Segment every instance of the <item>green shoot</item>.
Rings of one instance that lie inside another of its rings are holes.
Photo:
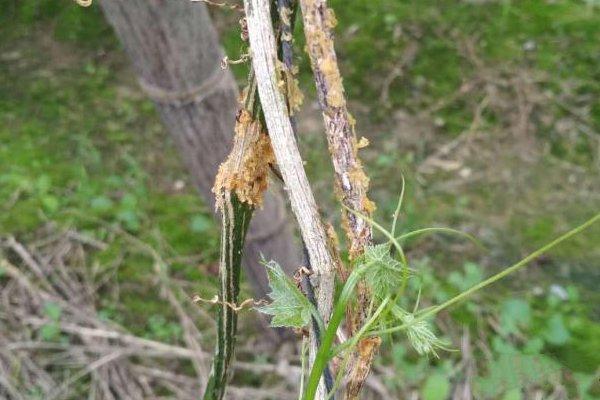
[[[315,360],[308,379],[306,391],[304,399],[313,399],[315,395],[320,379],[327,364],[331,357],[330,353],[337,330],[345,314],[346,306],[348,302],[354,293],[354,289],[360,280],[363,274],[370,265],[366,264],[354,269],[344,285],[340,294],[334,306],[334,310],[329,323],[323,335],[321,345],[316,355]]]
[[[600,212],[593,217],[549,243],[528,255],[528,256],[497,274],[485,280],[445,302],[437,306],[428,309],[421,314],[412,321],[399,326],[378,331],[372,332],[373,335],[380,335],[404,330],[415,324],[428,318],[453,305],[463,300],[478,291],[494,283],[512,273],[526,266],[535,259],[546,253],[556,246],[588,228],[600,220]]]
[[[354,260],[354,267],[336,300],[331,318],[326,328],[320,321],[323,333],[320,346],[305,385],[303,374],[302,383],[304,391],[303,400],[313,400],[318,386],[327,363],[334,357],[344,354],[330,397],[334,394],[342,379],[353,348],[364,338],[391,334],[395,332],[405,331],[409,342],[419,355],[431,355],[437,357],[438,349],[449,350],[448,344],[438,338],[427,319],[525,266],[531,261],[600,220],[599,214],[532,253],[514,265],[472,287],[440,305],[419,311],[420,289],[412,312],[405,310],[399,304],[410,275],[406,257],[399,241],[423,234],[441,232],[461,235],[479,245],[476,239],[470,235],[448,228],[427,228],[417,230],[395,237],[395,231],[404,193],[404,188],[395,211],[391,232],[373,220],[353,210],[348,210],[367,221],[387,238],[387,242],[367,247],[362,256]],[[258,308],[261,312],[273,315],[273,325],[299,327],[308,325],[311,315],[317,314],[313,307],[275,262],[266,263],[272,290],[270,295],[273,301],[269,306]],[[345,315],[346,306],[354,294],[357,284],[363,279],[374,295],[368,314],[368,319],[358,332],[344,342],[334,347],[336,333]],[[398,260],[391,254],[392,245],[397,250]]]
[[[405,189],[405,182],[404,175],[401,175],[402,182],[400,195],[398,201],[397,206],[393,215],[393,220],[391,228],[391,232],[392,236],[395,236],[396,230],[397,221],[402,207],[404,197]]]
[[[410,343],[419,355],[426,355],[431,354],[439,359],[436,349],[448,350],[448,344],[438,338],[432,330],[428,322],[424,320],[415,323],[411,323],[415,318],[414,314],[408,312],[397,306],[392,308],[393,314],[401,321],[409,326],[407,330],[407,336]]]
[[[343,205],[342,205],[345,209],[354,214],[358,216],[371,224],[375,228],[383,234],[394,246],[400,256],[402,264],[407,267],[407,260],[405,256],[404,252],[400,244],[396,238],[387,230],[381,225],[375,221],[371,218],[357,211],[351,209]]]
[[[448,350],[447,344],[437,338],[427,323],[426,319],[451,306],[487,286],[527,265],[529,262],[547,252],[557,245],[579,233],[589,227],[600,219],[600,213],[586,222],[532,253],[519,262],[440,305],[419,313],[410,313],[402,309],[394,302],[389,302],[386,296],[377,310],[359,332],[346,342],[331,350],[332,340],[336,330],[340,323],[345,306],[359,279],[367,275],[369,267],[376,267],[381,258],[371,258],[369,263],[363,264],[355,268],[342,290],[342,294],[336,303],[334,313],[322,344],[310,374],[306,389],[305,400],[312,400],[325,366],[330,359],[345,350],[354,347],[361,338],[368,336],[379,336],[396,332],[406,330],[409,341],[418,353],[423,355],[430,354],[437,356],[437,349]],[[379,322],[383,324],[390,321],[380,320],[389,314],[385,311],[390,309],[392,314],[401,324],[388,328],[369,332],[369,328]],[[395,246],[400,247],[393,235],[378,224],[373,223]],[[390,270],[395,271],[397,261],[393,260]],[[373,251],[372,247],[365,252]]]
[[[433,233],[446,233],[455,235],[462,236],[469,240],[479,247],[483,249],[483,245],[476,238],[469,234],[461,231],[450,228],[442,227],[431,227],[429,228],[418,229],[401,235],[395,238],[396,240],[401,241],[420,235],[424,234]]]
[[[348,339],[348,344],[345,348],[352,348],[356,346],[359,341],[363,338],[370,328],[372,326],[377,322],[380,315],[386,308],[390,301],[390,296],[387,296],[381,303],[377,309],[366,322],[360,330],[352,338]],[[331,392],[328,395],[328,399],[332,398],[340,384],[345,373],[348,362],[352,353],[348,351],[345,355],[343,360],[340,365],[338,373]],[[334,353],[335,355],[335,348]]]

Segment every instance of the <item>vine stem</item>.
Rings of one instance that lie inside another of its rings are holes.
[[[345,92],[335,50],[333,30],[337,22],[333,10],[328,7],[327,0],[300,0],[306,43],[306,48],[310,58],[318,98],[324,121],[325,131],[334,172],[337,197],[346,210],[342,210],[343,226],[347,236],[350,260],[354,259],[363,254],[366,246],[372,245],[372,227],[361,215],[369,216],[376,207],[368,197],[369,179],[364,171],[358,152],[359,148],[369,143],[365,138],[358,141],[355,132],[355,122],[348,110]],[[345,394],[345,399],[351,400],[357,399],[371,368],[371,364],[380,341],[373,337],[359,342],[357,350],[351,359]],[[364,283],[359,283],[356,292],[356,301],[349,305],[346,327],[350,335],[355,334],[365,323],[372,295]],[[353,214],[350,210],[359,212]]]
[[[321,221],[315,199],[310,187],[296,141],[284,95],[280,90],[276,65],[277,59],[277,47],[271,19],[270,1],[266,0],[244,0],[252,60],[261,104],[276,160],[282,175],[290,202],[308,252],[316,286],[316,294],[317,308],[323,319],[327,324],[332,309],[334,290],[334,274],[336,261],[331,249],[328,245],[326,231]],[[309,354],[309,366],[313,365],[318,347],[318,341],[312,328]],[[325,399],[328,393],[323,382],[318,388],[318,399]]]
[[[215,348],[215,353],[211,370],[203,398],[205,400],[219,400],[224,398],[227,381],[228,369],[234,353],[237,327],[237,313],[227,303],[237,303],[239,295],[239,286],[242,251],[248,226],[253,212],[253,207],[245,203],[240,202],[235,194],[224,191],[223,195],[221,246],[221,257],[219,265],[219,274],[221,278],[220,297],[223,301],[218,310],[217,321],[217,342]]]
[[[371,264],[365,264],[352,271],[345,284],[335,304],[331,319],[323,335],[321,344],[316,355],[313,365],[311,369],[306,387],[306,392],[304,396],[304,400],[313,400],[316,394],[320,378],[330,358],[331,351],[337,330],[344,316],[347,304],[350,298],[354,293],[354,289],[361,279],[364,272]]]
[[[229,367],[234,354],[237,330],[237,311],[228,305],[238,303],[240,284],[240,276],[241,264],[246,235],[254,210],[254,206],[240,197],[237,190],[231,187],[229,183],[234,176],[245,172],[248,167],[243,161],[257,150],[258,142],[261,134],[251,127],[257,126],[260,132],[262,125],[256,120],[255,105],[255,84],[251,73],[248,80],[248,86],[244,97],[240,103],[240,115],[246,113],[249,120],[241,118],[236,121],[234,144],[227,159],[221,166],[215,184],[216,204],[221,213],[221,228],[219,272],[220,282],[219,298],[221,299],[217,315],[217,337],[212,365],[202,400],[220,400],[225,396]],[[263,156],[263,162],[269,162]],[[255,121],[253,125],[250,121]],[[263,173],[266,169],[266,164]]]

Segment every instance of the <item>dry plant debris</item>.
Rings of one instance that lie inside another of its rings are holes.
[[[0,374],[0,399],[21,400],[39,397],[45,399],[81,399],[89,393],[102,400],[175,398],[183,400],[197,399],[207,378],[206,365],[212,356],[200,348],[201,333],[194,327],[207,317],[173,280],[166,276],[159,277],[157,291],[171,305],[183,328],[183,345],[165,343],[130,334],[125,328],[102,317],[97,305],[99,291],[110,291],[108,298],[120,289],[114,281],[115,267],[90,265],[89,253],[105,249],[109,245],[74,230],[61,230],[51,227],[41,230],[35,240],[25,244],[12,237],[0,238]],[[239,361],[233,364],[233,369],[247,373],[272,374],[286,379],[275,385],[265,384],[261,387],[241,387],[233,385],[228,388],[228,399],[294,399],[300,368],[286,363],[279,365]],[[151,259],[149,267],[157,271],[164,262],[156,250],[133,236],[117,230],[115,234],[128,241],[132,247]],[[252,350],[242,348],[239,353],[243,359]],[[190,362],[195,368],[190,375]]]

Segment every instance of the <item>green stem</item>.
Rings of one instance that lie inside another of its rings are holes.
[[[445,302],[439,305],[429,309],[418,316],[409,323],[394,327],[372,332],[371,335],[378,336],[403,330],[438,313],[443,310],[457,303],[489,285],[524,267],[530,262],[547,252],[562,242],[567,240],[586,229],[595,223],[600,219],[600,213],[582,224],[535,251],[515,264],[505,269],[499,273],[485,280]]]
[[[221,303],[218,310],[217,321],[217,340],[213,362],[203,400],[221,400],[224,396],[227,382],[228,368],[231,361],[235,346],[237,323],[237,313],[226,304],[237,304],[239,293],[240,270],[245,237],[252,214],[253,208],[247,204],[240,202],[235,194],[225,192],[223,194],[221,245],[221,255],[219,267],[219,273],[221,278],[220,297]]]
[[[357,211],[351,209],[342,204],[342,208],[343,207],[350,212],[360,217],[368,222],[375,228],[380,231],[383,235],[387,237],[388,239],[394,246],[398,252],[402,263],[404,267],[408,267],[407,259],[401,246],[397,239],[387,230],[381,225],[375,221],[371,218]]]
[[[395,236],[397,222],[399,217],[400,211],[402,207],[404,197],[405,189],[405,182],[404,175],[401,175],[402,180],[402,184],[401,191],[397,205],[397,206],[393,215],[393,221],[391,229],[391,234]]]
[[[313,400],[315,396],[322,374],[330,358],[330,353],[337,330],[345,314],[346,305],[353,293],[354,289],[361,278],[362,274],[371,264],[366,264],[354,270],[349,276],[335,305],[333,313],[326,330],[322,337],[321,345],[318,350],[308,380],[304,400]]]
[[[380,315],[389,304],[391,297],[387,296],[381,303],[365,324],[362,327],[354,336],[346,341],[349,344],[344,348],[354,348],[362,337],[366,334],[369,328],[378,320]],[[351,352],[347,352],[340,367],[332,390],[328,395],[327,400],[330,400],[339,386],[344,375],[347,365],[352,354]],[[333,352],[336,352],[335,348]]]
[[[431,227],[429,228],[418,229],[401,235],[396,237],[396,240],[400,241],[405,240],[418,235],[430,233],[437,233],[435,232],[453,234],[465,237],[471,241],[480,248],[484,248],[481,244],[476,238],[469,234],[461,231],[450,228],[442,227]]]

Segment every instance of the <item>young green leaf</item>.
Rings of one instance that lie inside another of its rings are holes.
[[[309,301],[296,286],[286,275],[278,264],[273,261],[269,261],[266,265],[271,292],[269,296],[273,301],[269,305],[257,308],[258,311],[273,316],[271,323],[272,327],[294,327],[299,328],[307,325],[310,321],[311,313],[312,309]]]
[[[404,277],[402,264],[390,255],[390,243],[371,246],[366,247],[363,255],[358,263],[369,265],[364,274],[365,279],[372,292],[379,300],[398,291],[402,284]]]
[[[431,355],[438,357],[436,349],[450,350],[446,347],[450,344],[438,338],[432,329],[428,321],[422,320],[414,322],[415,318],[413,314],[407,312],[401,308],[397,306],[391,309],[393,313],[402,323],[407,325],[407,336],[410,343],[419,355]]]

